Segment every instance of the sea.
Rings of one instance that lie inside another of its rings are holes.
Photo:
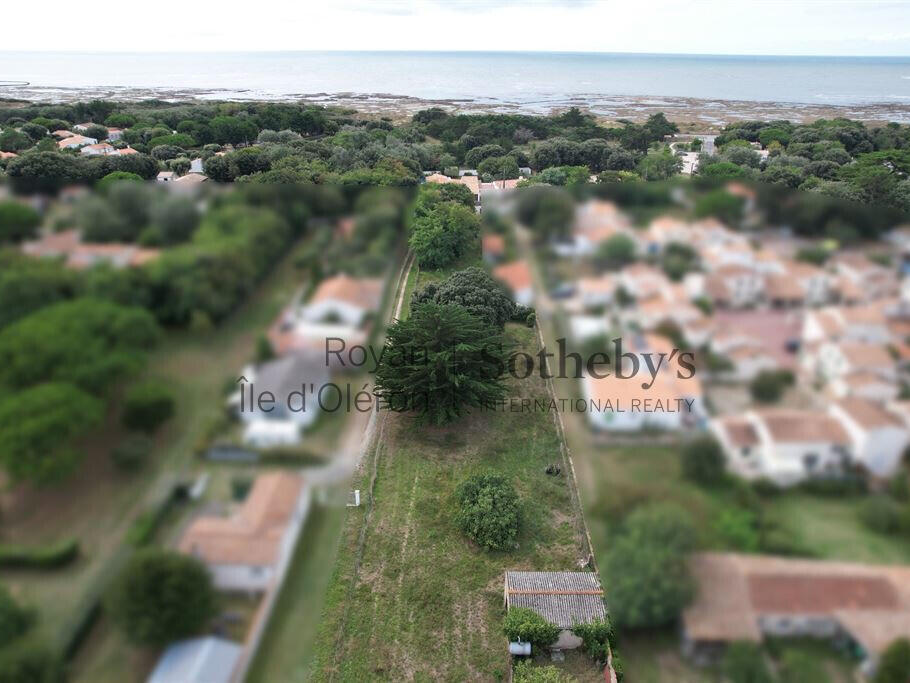
[[[599,98],[685,98],[830,106],[885,105],[910,107],[910,57],[806,57],[524,52],[238,52],[204,53],[0,52],[0,97],[22,97],[26,99],[64,99],[71,93],[139,93],[221,99],[259,100],[326,97],[341,94],[380,98],[412,98],[429,101],[489,104],[504,103],[534,113],[573,103],[597,102]]]

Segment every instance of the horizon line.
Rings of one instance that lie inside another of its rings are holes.
[[[130,54],[134,55],[237,54],[436,54],[463,55],[473,54],[550,55],[584,55],[666,57],[763,58],[813,58],[836,59],[910,59],[910,54],[855,54],[807,53],[803,54],[791,53],[723,53],[624,51],[552,50],[511,50],[409,49],[291,49],[206,50],[110,49],[34,49],[30,48],[14,49],[0,49],[0,54],[82,54],[107,55]]]

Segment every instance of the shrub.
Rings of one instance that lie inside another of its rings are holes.
[[[900,638],[891,643],[881,655],[876,673],[873,679],[873,683],[905,683],[910,677],[910,639]]]
[[[208,569],[195,558],[177,553],[158,550],[145,550],[135,554],[115,582],[109,596],[108,607],[111,615],[124,631],[131,642],[142,645],[160,646],[198,633],[215,613],[216,597]]]
[[[778,401],[787,387],[793,384],[794,378],[791,372],[787,371],[772,371],[766,370],[761,372],[754,378],[750,384],[750,392],[754,400],[764,403],[773,403]]]
[[[122,421],[127,428],[152,432],[173,415],[175,403],[173,393],[169,387],[160,381],[151,380],[137,384],[130,388],[125,397]]]
[[[535,611],[527,608],[515,607],[508,610],[503,622],[503,631],[510,642],[520,641],[531,643],[533,649],[546,649],[558,639],[560,631],[559,627],[547,621]]]
[[[64,679],[61,663],[57,655],[45,646],[30,639],[26,639],[0,650],[0,680],[4,683],[61,683]]]
[[[715,485],[725,480],[725,459],[721,448],[717,441],[710,437],[703,437],[692,442],[683,449],[682,456],[682,470],[685,477],[697,483],[704,485]]]
[[[532,328],[536,325],[537,319],[535,311],[531,311],[527,316],[525,320],[526,327]]]
[[[575,635],[582,639],[582,649],[600,664],[605,664],[607,660],[610,646],[614,639],[614,634],[612,626],[609,620],[597,619],[591,623],[574,625],[572,630]]]
[[[739,641],[729,645],[724,655],[722,666],[724,672],[731,683],[772,683],[773,680],[770,673],[763,653],[759,646],[751,642]]]
[[[149,436],[142,434],[133,434],[128,436],[111,451],[111,457],[116,466],[125,471],[133,471],[138,469],[149,459],[153,446],[153,441]]]
[[[1,201],[0,206],[0,244],[7,242],[16,242],[33,237],[42,220],[37,211],[30,206],[16,201]]]
[[[555,665],[539,666],[535,666],[532,661],[527,660],[516,663],[513,668],[512,683],[570,683],[576,680],[569,675],[562,672]]]
[[[79,554],[79,542],[74,539],[68,539],[54,544],[33,547],[12,545],[0,545],[0,568],[9,569],[50,569],[62,567],[73,561]]]
[[[475,542],[490,550],[504,550],[514,548],[517,538],[520,521],[520,510],[519,499],[512,485],[501,474],[487,473],[473,476],[459,485],[457,495],[460,508],[456,517],[459,528]]]
[[[897,533],[900,529],[902,518],[900,505],[889,498],[881,495],[877,495],[863,501],[859,509],[859,517],[866,527],[878,533],[885,534]]]
[[[21,607],[13,598],[5,586],[0,586],[0,644],[6,645],[25,633],[33,622],[33,614],[28,610]]]

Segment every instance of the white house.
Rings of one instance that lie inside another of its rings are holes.
[[[97,139],[80,135],[73,135],[59,140],[57,144],[59,149],[78,149],[89,145],[93,145],[97,143]]]
[[[326,279],[322,281],[305,306],[301,307],[299,314],[299,320],[315,323],[343,324],[352,327],[357,327],[363,324],[368,316],[376,311],[381,303],[382,289],[382,281],[378,279],[365,279],[355,278],[342,273]]]
[[[751,410],[741,416],[721,416],[710,421],[709,428],[722,446],[729,470],[746,479],[766,478],[781,486],[791,486],[809,478],[839,475],[851,458],[851,439],[839,420],[827,413],[811,410],[779,409]]]
[[[324,356],[317,353],[296,352],[256,366],[247,366],[241,373],[248,380],[229,398],[228,405],[246,425],[245,440],[252,446],[264,448],[296,443],[300,441],[300,433],[314,422],[319,412],[318,391],[329,382],[329,373]]]
[[[859,370],[832,379],[825,387],[826,392],[831,396],[838,399],[848,397],[855,397],[883,403],[895,400],[899,394],[899,387],[894,380],[875,372],[863,370]]]
[[[861,342],[844,342],[838,343],[828,342],[821,345],[818,349],[816,356],[816,367],[818,375],[826,381],[831,381],[858,371],[872,372],[892,381],[896,379],[896,363],[884,345]]]
[[[726,355],[732,365],[732,369],[723,373],[723,378],[733,381],[744,382],[750,382],[761,372],[779,369],[779,364],[776,358],[757,345],[747,344],[731,349]]]
[[[708,294],[719,307],[741,308],[751,306],[757,303],[763,297],[765,282],[763,275],[752,268],[739,265],[726,265],[710,273],[706,279],[706,289]]]
[[[613,300],[617,285],[616,279],[612,276],[608,274],[604,274],[594,277],[584,277],[579,279],[577,283],[577,292],[584,308],[590,309],[605,306],[611,304]]]
[[[157,182],[164,183],[173,182],[177,177],[176,173],[172,171],[162,171],[157,174],[156,178]]]
[[[80,150],[80,154],[84,156],[115,155],[120,154],[113,146],[106,142],[99,143],[83,146]]]
[[[277,575],[281,565],[288,562],[308,512],[311,501],[311,490],[301,475],[288,471],[280,471],[258,475],[244,502],[228,516],[200,516],[191,522],[178,543],[179,551],[196,557],[206,564],[212,574],[214,584],[219,590],[257,592],[265,591]]]
[[[847,398],[832,404],[829,408],[831,415],[838,419],[850,437],[854,462],[863,466],[868,472],[877,477],[888,477],[894,474],[900,464],[903,453],[910,441],[910,435],[905,424],[895,415],[876,403],[860,398]]]

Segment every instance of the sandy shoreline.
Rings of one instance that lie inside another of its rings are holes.
[[[0,88],[0,98],[33,102],[61,103],[98,98],[128,101],[158,99],[175,102],[210,101],[256,101],[299,102],[352,108],[362,112],[390,117],[396,120],[405,119],[418,110],[436,106],[455,112],[472,113],[490,112],[503,113],[548,114],[575,106],[591,112],[604,121],[623,119],[640,121],[659,111],[680,125],[682,131],[712,131],[734,121],[784,119],[801,122],[824,118],[844,117],[875,123],[897,122],[910,124],[910,104],[876,103],[849,105],[836,105],[644,96],[612,96],[596,94],[554,95],[531,100],[503,100],[488,98],[464,99],[427,99],[384,93],[286,93],[278,95],[254,90],[140,88],[110,87],[78,88],[57,88],[16,85]],[[9,101],[0,106],[17,106]]]

